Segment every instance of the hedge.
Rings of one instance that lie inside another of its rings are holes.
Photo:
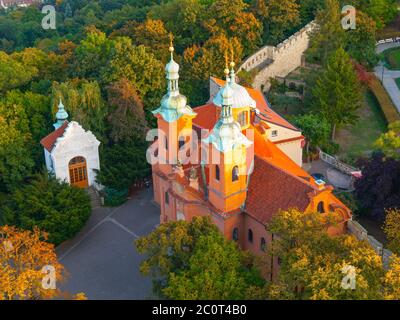
[[[393,103],[390,97],[378,79],[374,76],[372,76],[369,85],[369,87],[374,94],[380,105],[385,117],[388,124],[400,120],[400,116],[395,105]]]

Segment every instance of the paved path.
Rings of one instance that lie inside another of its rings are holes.
[[[400,91],[395,81],[396,78],[400,78],[400,71],[396,70],[390,70],[381,65],[376,67],[375,68],[375,74],[379,79],[388,93],[392,101],[396,107],[399,112],[400,112]]]
[[[56,250],[59,258],[69,274],[67,281],[60,285],[61,289],[73,294],[84,292],[89,299],[145,299],[151,297],[151,279],[142,276],[139,271],[139,265],[144,258],[137,253],[134,244],[134,240],[151,232],[159,223],[159,209],[152,201],[152,189],[146,189],[139,192],[134,198],[117,208],[103,208],[95,209],[85,228],[73,239],[59,246]]]
[[[374,70],[377,77],[382,83],[384,87],[388,93],[391,99],[399,112],[400,112],[400,91],[395,81],[396,78],[400,78],[400,70],[390,70],[382,65],[377,65]],[[378,45],[376,49],[377,53],[381,53],[389,48],[400,47],[400,42],[396,42],[394,43],[390,43]]]
[[[377,46],[376,47],[376,51],[377,53],[381,53],[386,50],[391,48],[400,47],[400,42],[391,42],[393,43],[389,43],[381,44]]]

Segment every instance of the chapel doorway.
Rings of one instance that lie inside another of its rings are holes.
[[[80,156],[72,159],[69,163],[69,169],[70,181],[71,185],[81,188],[86,188],[88,187],[87,166],[85,158]]]

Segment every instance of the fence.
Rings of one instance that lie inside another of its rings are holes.
[[[328,154],[320,150],[319,153],[320,159],[325,162],[333,166],[339,170],[340,171],[346,174],[351,175],[355,172],[359,171],[360,170],[356,168],[342,162],[335,157]]]
[[[376,46],[383,44],[396,42],[400,42],[400,37],[392,37],[394,38],[389,38],[380,40],[376,42]]]

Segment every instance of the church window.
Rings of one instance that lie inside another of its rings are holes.
[[[260,241],[260,250],[264,252],[266,251],[266,241],[264,237],[262,237]]]
[[[184,137],[180,137],[179,140],[179,150],[185,145],[185,141]]]
[[[169,202],[169,196],[168,192],[165,192],[165,202],[168,206]]]
[[[165,149],[168,150],[168,139],[169,138],[165,137]]]
[[[215,167],[215,179],[218,181],[220,181],[220,168],[217,164]]]
[[[238,166],[235,166],[232,170],[232,182],[238,181],[239,179],[239,171]]]
[[[273,130],[271,135],[273,136],[271,137],[277,137],[278,135],[278,130]]]
[[[238,228],[234,228],[233,231],[232,235],[232,239],[235,241],[238,241],[239,237],[239,233]]]
[[[247,125],[247,111],[243,111],[238,114],[238,120],[239,124],[243,127]]]
[[[325,210],[323,201],[321,201],[318,203],[317,210],[319,213],[325,213]]]
[[[253,233],[252,229],[249,229],[248,232],[248,241],[251,243],[253,243]]]

